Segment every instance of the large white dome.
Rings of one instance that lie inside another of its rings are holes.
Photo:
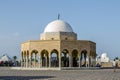
[[[72,28],[71,27],[67,22],[60,20],[56,20],[51,22],[45,27],[44,32],[73,32]]]

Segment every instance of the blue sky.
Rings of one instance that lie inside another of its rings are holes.
[[[73,29],[78,35],[78,39],[85,40],[90,40],[96,42],[97,50],[98,55],[99,55],[104,52],[108,53],[109,57],[112,59],[117,56],[119,56],[120,58],[120,36],[119,38],[120,32],[120,0],[0,0],[0,56],[3,54],[7,54],[11,56],[15,55],[18,56],[20,55],[20,44],[25,41],[30,40],[38,40],[40,35],[44,30],[45,26],[50,22],[58,18],[57,17],[58,13],[60,13],[60,19],[66,21],[71,25]]]

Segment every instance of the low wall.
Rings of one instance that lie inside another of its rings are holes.
[[[18,67],[11,67],[11,69],[20,70],[92,70],[101,69],[98,67],[64,67],[58,68],[60,67],[54,68],[30,68]]]
[[[113,67],[113,66],[112,62],[102,62],[101,65],[101,67]]]
[[[60,70],[62,69],[58,67],[56,68],[30,68],[18,67],[11,67],[11,69],[20,70]]]

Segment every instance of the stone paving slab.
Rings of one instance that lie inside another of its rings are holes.
[[[113,69],[107,69],[91,70],[59,70],[61,71],[56,70],[58,71],[54,70],[56,71],[50,70],[15,70],[5,67],[0,67],[0,80],[120,80],[120,69],[118,69],[115,73]]]

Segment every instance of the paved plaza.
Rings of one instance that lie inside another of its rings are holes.
[[[14,69],[0,67],[0,80],[120,80],[120,70],[117,70],[117,72],[113,72],[113,69],[106,69],[90,70],[60,70],[62,71],[56,70],[57,71],[48,70],[44,71],[46,70],[12,70]]]

